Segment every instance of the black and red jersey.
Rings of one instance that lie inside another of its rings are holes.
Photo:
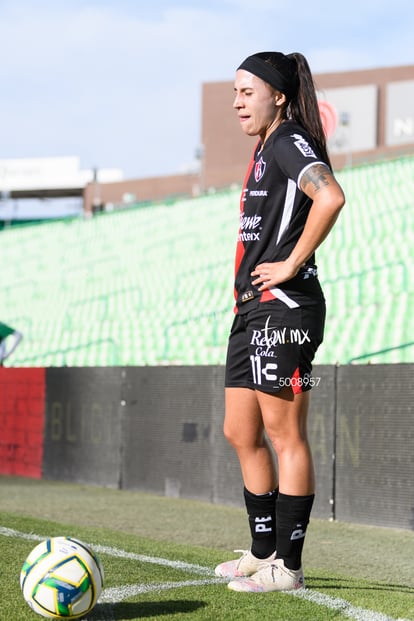
[[[276,262],[286,259],[290,254],[302,232],[312,203],[311,199],[300,190],[300,183],[302,176],[308,168],[316,163],[324,163],[307,132],[294,121],[288,120],[283,123],[274,131],[261,149],[259,143],[256,147],[246,175],[240,202],[240,225],[236,250],[235,281],[236,312],[243,313],[255,307],[260,303],[278,299],[292,308],[306,304],[312,304],[312,300],[319,300],[323,295],[318,281],[314,255],[310,257],[307,263],[294,278],[261,293],[252,283],[251,273],[257,265],[263,262]]]

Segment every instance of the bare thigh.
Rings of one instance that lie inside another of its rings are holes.
[[[312,458],[307,435],[307,421],[309,402],[309,392],[294,394],[290,388],[285,388],[275,395],[257,391],[257,397],[265,429],[277,457],[279,470],[279,484],[281,492],[294,495],[307,495],[314,492],[314,472]]]
[[[224,435],[235,450],[238,456],[245,486],[250,491],[257,494],[267,493],[277,487],[277,474],[274,455],[266,436],[261,410],[256,391],[246,388],[226,388],[225,397],[225,403],[226,409],[224,425]]]

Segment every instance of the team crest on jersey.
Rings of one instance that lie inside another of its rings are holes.
[[[263,157],[261,157],[259,161],[255,163],[255,167],[254,174],[256,183],[257,181],[258,183],[263,176],[265,172],[266,167],[266,163],[263,159]]]

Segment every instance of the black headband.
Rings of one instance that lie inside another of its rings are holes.
[[[263,58],[268,53],[262,53],[250,56],[245,59],[238,68],[250,72],[266,82],[275,89],[285,94],[290,98],[295,95],[297,88],[297,75],[296,62],[290,58],[281,53],[269,53],[269,55],[277,56],[281,70],[283,66],[283,71],[279,70]]]

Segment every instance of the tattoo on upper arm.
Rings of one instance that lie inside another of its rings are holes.
[[[323,164],[316,164],[312,166],[304,173],[300,183],[301,190],[306,193],[312,193],[319,191],[323,187],[328,186],[332,179],[332,174],[327,166]],[[310,188],[307,186],[311,185]]]

